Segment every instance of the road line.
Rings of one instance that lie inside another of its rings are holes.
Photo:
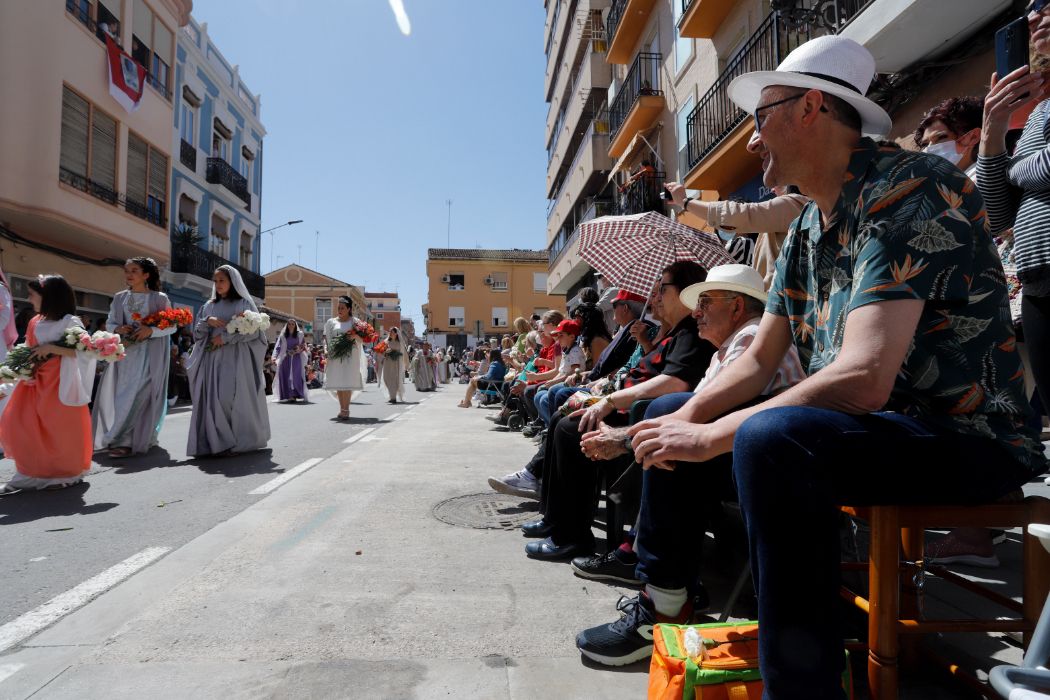
[[[10,622],[0,627],[0,653],[34,635],[63,617],[74,611],[110,588],[118,584],[155,561],[170,551],[171,547],[150,547],[113,566]],[[7,667],[0,667],[0,673]],[[7,674],[15,673],[16,669]]]
[[[309,469],[323,461],[323,458],[312,458],[288,470],[279,476],[249,492],[249,495],[262,495],[267,494]]]
[[[403,413],[395,413],[383,419],[385,421],[391,422],[395,420],[400,417]]]
[[[1,683],[12,676],[20,670],[25,667],[25,663],[8,663],[0,665],[0,683]]]
[[[367,428],[349,438],[344,440],[344,444],[352,444],[360,440],[372,432],[376,431],[376,428]]]

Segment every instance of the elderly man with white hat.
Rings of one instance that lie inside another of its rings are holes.
[[[729,85],[729,97],[753,116],[755,131],[748,148],[762,158],[765,186],[794,184],[811,200],[791,225],[756,338],[746,351],[675,414],[633,426],[635,456],[646,468],[675,465],[677,469],[703,469],[710,460],[729,453],[748,533],[761,625],[760,660],[767,698],[842,699],[843,642],[838,628],[839,551],[838,504],[979,503],[999,498],[1046,469],[1039,437],[1025,425],[1028,412],[1002,268],[991,238],[981,195],[960,170],[940,157],[881,146],[861,134],[884,136],[892,125],[889,116],[865,95],[877,67],[869,51],[846,37],[826,36],[809,41],[792,52],[776,70],[741,75]],[[757,406],[742,409],[762,391],[793,344],[808,378]],[[635,605],[618,625],[623,637],[645,638],[654,622],[677,611],[650,603]]]

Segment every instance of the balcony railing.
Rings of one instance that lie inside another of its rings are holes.
[[[215,269],[222,265],[230,265],[238,270],[248,290],[253,296],[261,299],[265,297],[265,281],[264,277],[221,256],[196,246],[172,245],[171,272],[192,274],[205,279],[211,279]]]
[[[658,53],[639,53],[627,74],[623,84],[617,92],[612,104],[609,109],[610,131],[614,136],[626,120],[631,109],[641,96],[652,95],[662,95],[660,88],[660,66],[662,59],[662,55]]]
[[[183,165],[192,171],[196,171],[197,150],[194,145],[184,140],[180,140],[180,160]]]
[[[665,209],[665,202],[661,199],[660,194],[666,181],[666,174],[660,170],[644,175],[626,185],[620,193],[620,199],[618,213],[622,215],[638,214],[653,211],[663,213]]]
[[[598,217],[615,214],[616,206],[612,201],[604,200],[591,200],[589,206],[584,210],[582,215],[565,224],[549,248],[549,267],[553,268],[556,262],[564,251],[569,250],[574,246],[578,239],[579,225],[585,222]]]
[[[155,197],[149,196],[146,204],[142,204],[129,199],[108,187],[60,166],[60,181],[72,187],[99,199],[109,204],[121,206],[130,214],[160,227],[166,227],[166,201]]]
[[[606,19],[607,36],[607,40],[610,45],[615,37],[618,26],[622,18],[628,4],[629,0],[613,0]]]
[[[223,159],[219,157],[210,157],[207,159],[206,178],[207,183],[220,184],[246,203],[246,208],[250,207],[250,195],[247,188],[247,180]]]
[[[117,192],[103,185],[71,171],[65,168],[60,167],[60,181],[101,200],[113,205],[117,204],[120,198]]]
[[[732,80],[738,76],[752,71],[773,70],[794,48],[814,37],[838,31],[865,8],[871,0],[838,0],[832,3],[818,3],[813,0],[802,0],[791,8],[770,14],[748,40],[743,48],[734,56],[713,85],[698,102],[686,120],[688,164],[690,170],[721,144],[748,115],[729,99],[727,89]]]
[[[166,226],[165,207],[165,201],[151,196],[147,196],[147,203],[143,204],[125,198],[123,204],[126,212],[161,227]]]

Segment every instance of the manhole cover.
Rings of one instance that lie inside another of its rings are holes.
[[[432,512],[435,518],[450,525],[479,529],[495,529],[512,530],[529,521],[534,520],[538,517],[538,504],[534,501],[493,493],[481,493],[461,496],[442,501],[433,507]]]

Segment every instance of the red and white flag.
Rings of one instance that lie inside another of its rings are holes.
[[[144,89],[146,77],[146,69],[140,65],[126,53],[107,35],[106,39],[109,88],[111,96],[129,113],[135,112],[140,104]]]

